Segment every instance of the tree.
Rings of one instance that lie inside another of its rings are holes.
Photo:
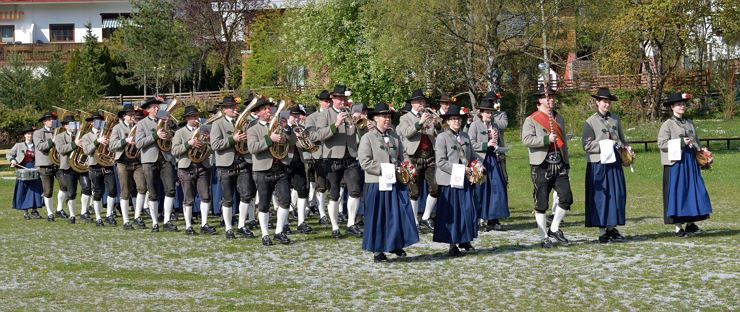
[[[39,93],[41,98],[38,109],[46,110],[51,108],[51,106],[66,102],[65,95],[65,69],[66,63],[61,60],[61,54],[58,52],[53,52],[49,60],[45,65],[45,70],[40,77],[40,84]]]
[[[107,86],[104,82],[105,73],[104,66],[100,61],[102,56],[102,52],[96,36],[92,34],[91,24],[86,25],[87,32],[84,38],[85,43],[83,48],[72,52],[70,59],[66,67],[64,78],[64,93],[67,100],[64,106],[68,108],[78,107],[86,107],[96,102],[103,96]]]
[[[39,106],[37,90],[34,89],[37,81],[34,77],[32,67],[24,63],[20,54],[12,53],[8,57],[8,63],[4,66],[0,67],[0,103],[7,105],[12,108],[18,109],[26,107],[30,105],[36,108]]]

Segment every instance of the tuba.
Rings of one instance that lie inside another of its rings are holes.
[[[101,144],[96,148],[95,152],[94,157],[98,164],[105,167],[109,167],[114,165],[115,161],[115,153],[110,150],[108,144]],[[107,139],[109,139],[113,129],[117,123],[118,118],[115,114],[105,111],[100,111],[104,118],[105,123],[104,127],[98,135],[104,137]]]
[[[209,125],[223,116],[223,114],[220,110],[219,112],[207,120],[204,125],[198,125],[190,138],[197,138],[198,141],[202,143],[200,148],[191,148],[188,152],[188,157],[192,162],[197,164],[201,163],[207,159],[210,155],[212,151],[210,144]]]
[[[156,142],[160,150],[164,152],[169,152],[172,147],[172,138],[174,134],[174,130],[169,127],[169,121],[174,118],[172,116],[172,112],[183,103],[174,98],[173,98],[170,103],[166,110],[169,115],[170,115],[170,120],[161,120],[163,119],[158,120],[156,128],[157,132],[160,130],[164,130],[167,134],[165,140],[158,137],[156,138]]]
[[[248,117],[250,116],[250,112],[252,108],[256,105],[258,100],[261,97],[254,95],[251,102],[245,108],[238,116],[234,126],[234,134],[246,133],[249,123]],[[249,154],[247,144],[247,140],[242,140],[244,141],[235,142],[234,148],[237,153],[241,155],[245,155]]]
[[[50,159],[52,163],[58,167],[61,163],[60,160],[60,156],[55,147],[51,147],[48,154]],[[62,108],[54,106],[57,112],[58,120],[60,120],[69,115],[73,114],[72,112]],[[54,137],[59,134],[65,131],[65,128],[60,125],[55,129],[53,136]]]
[[[297,141],[296,140],[296,145],[300,148],[310,153],[316,152],[320,148],[316,145],[309,139],[308,132],[305,127],[297,123],[293,128],[293,132],[295,133]]]
[[[78,173],[85,173],[89,171],[89,166],[87,163],[88,155],[84,153],[82,146],[78,146],[70,155],[70,168]],[[78,129],[74,140],[77,141],[81,139],[81,137],[91,130],[92,124],[85,120],[91,116],[90,113],[79,110],[77,110],[78,117],[81,121],[80,129]]]
[[[280,113],[286,109],[286,102],[280,99],[277,110],[272,118],[268,132],[268,136],[269,134],[276,133],[280,134],[282,138],[281,142],[275,142],[271,145],[269,150],[271,154],[275,159],[282,160],[286,158],[289,152],[291,147],[283,130],[280,126]]]
[[[126,144],[124,151],[125,156],[130,159],[138,159],[140,155],[140,152],[138,148],[133,144]],[[134,125],[129,132],[128,137],[132,137],[131,138],[135,137],[137,125]]]

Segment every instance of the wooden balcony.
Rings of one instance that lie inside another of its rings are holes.
[[[60,52],[63,60],[66,60],[69,56],[70,52],[83,47],[84,43],[37,43],[33,44],[0,44],[0,65],[7,63],[10,54],[18,52],[26,63],[44,63],[49,60],[53,52]]]

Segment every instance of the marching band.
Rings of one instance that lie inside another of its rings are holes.
[[[93,207],[96,226],[117,226],[115,209],[120,207],[124,230],[145,229],[142,213],[147,205],[153,232],[159,232],[161,213],[164,231],[179,231],[173,220],[175,207],[182,207],[186,235],[215,235],[218,231],[208,223],[209,212],[221,213],[226,238],[254,238],[258,227],[262,245],[291,244],[289,223],[294,210],[298,234],[314,234],[306,219],[311,211],[319,216],[319,225],[331,226],[331,237],[341,239],[340,217],[342,194],[346,193],[346,233],[362,238],[362,249],[373,253],[374,262],[388,261],[387,252],[405,258],[405,248],[418,242],[420,233],[432,233],[433,241],[448,244],[450,257],[476,251],[472,244],[480,231],[504,231],[501,221],[509,216],[507,150],[503,135],[509,121],[500,108],[501,95],[489,91],[470,116],[452,97],[443,94],[436,110],[421,89],[414,90],[400,113],[383,101],[372,108],[359,104],[353,110],[348,87],[337,84],[331,92],[324,90],[316,96],[319,110],[251,93],[245,102],[235,97],[225,96],[207,121],[195,106],[186,106],[178,130],[172,112],[181,102],[150,97],[137,108],[127,102],[117,114],[102,111],[84,115],[59,109],[40,116],[41,128],[25,127],[22,140],[6,156],[18,173],[12,207],[24,211],[24,219],[43,218],[35,208],[45,207],[48,221],[63,218],[75,224],[77,185],[81,185],[80,218],[93,222],[87,208]],[[626,185],[623,167],[631,165],[635,153],[626,141],[619,117],[609,111],[611,103],[618,100],[606,87],[595,92],[596,112],[583,124],[582,147],[586,153],[585,226],[599,228],[599,243],[625,240],[616,228],[625,224]],[[564,117],[554,110],[556,91],[541,85],[535,94],[536,109],[522,124],[521,141],[528,150],[534,202],[534,215],[542,248],[552,247],[553,242],[570,243],[559,226],[573,203],[569,174],[570,167]],[[712,164],[711,152],[701,146],[694,123],[683,116],[690,95],[672,92],[664,103],[673,113],[659,130],[658,141],[663,168],[664,223],[675,225],[676,236],[685,237],[702,231],[695,222],[707,219],[713,210],[700,171]],[[557,193],[550,223],[545,215],[552,190]],[[59,183],[56,212],[51,200],[55,179]],[[193,228],[193,212],[201,211],[199,232]],[[231,222],[237,212],[236,232]],[[273,210],[277,219],[270,223]]]

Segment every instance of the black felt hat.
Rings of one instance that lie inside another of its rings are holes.
[[[346,86],[347,85],[338,85],[340,84],[336,85],[335,86],[331,94],[332,97],[340,96],[341,97],[348,97],[351,95],[351,91],[348,90]]]
[[[373,109],[368,111],[367,116],[368,114],[368,118],[372,118],[377,115],[390,114],[392,114],[391,115],[396,113],[395,109],[394,109],[385,102],[382,101],[377,103]]]
[[[691,94],[687,93],[676,92],[672,92],[668,94],[668,95],[665,99],[662,104],[664,106],[670,106],[676,103],[683,102],[687,102],[694,97]]]
[[[426,100],[426,98],[422,89],[420,88],[418,89],[413,90],[411,95],[410,100],[417,100],[422,99]]]
[[[142,109],[146,109],[150,106],[156,104],[160,104],[164,103],[164,101],[161,97],[157,96],[155,97],[151,97],[145,100],[143,104],[140,106]]]
[[[184,112],[183,117],[186,117],[196,115],[200,115],[200,113],[198,109],[194,106],[193,105],[189,105],[184,108]]]
[[[319,95],[316,96],[317,99],[321,100],[325,100],[327,101],[331,99],[331,98],[330,94],[328,90],[322,90]]]
[[[439,114],[442,119],[446,119],[452,117],[457,117],[466,118],[467,116],[467,112],[466,114],[465,109],[457,105],[452,104],[454,105],[450,105],[449,109],[443,114]]]
[[[45,119],[50,118],[54,120],[58,119],[57,118],[57,116],[56,112],[50,111],[41,116],[38,120],[39,122],[43,122],[44,120]]]
[[[485,97],[487,98],[483,98],[477,108],[479,109],[477,110],[495,110],[493,103],[493,101],[489,98]]]
[[[61,124],[67,124],[71,122],[76,122],[76,119],[71,115],[67,115],[61,120]]]
[[[611,94],[609,88],[605,87],[599,87],[596,93],[597,94],[593,94],[590,96],[596,99],[604,99],[612,101],[618,101],[618,98],[614,95]]]
[[[118,118],[123,118],[123,114],[124,115],[129,112],[134,111],[134,109],[133,105],[129,103],[125,103],[122,108],[117,114]]]
[[[28,125],[22,129],[21,132],[23,134],[30,132],[34,132],[36,129],[35,127],[31,125]]]
[[[98,112],[93,112],[89,117],[85,118],[86,123],[87,122],[91,122],[94,120],[100,120],[104,119],[102,115]]]

